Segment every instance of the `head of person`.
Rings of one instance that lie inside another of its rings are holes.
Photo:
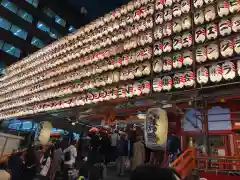
[[[133,170],[130,176],[130,180],[147,180],[145,179],[154,180],[161,180],[159,179],[168,180],[180,180],[180,177],[176,171],[172,169],[168,168],[160,168],[159,166],[151,165],[143,165],[138,167],[134,170]]]

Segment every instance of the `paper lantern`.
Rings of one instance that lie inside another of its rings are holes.
[[[173,0],[165,0],[164,5],[166,7],[171,7],[173,2],[171,1]]]
[[[232,13],[239,12],[240,10],[240,4],[239,0],[231,0],[233,1],[229,1],[229,11]]]
[[[126,90],[127,88],[126,95],[128,97],[133,97],[134,93],[134,91],[133,84],[130,84],[126,85]]]
[[[225,57],[229,57],[233,55],[233,41],[231,40],[223,40],[220,44],[220,51],[222,56]]]
[[[169,38],[165,38],[167,39],[163,39],[163,52],[171,52],[172,48],[172,40]]]
[[[163,9],[164,1],[165,0],[156,0],[155,5],[156,10],[162,10]]]
[[[231,26],[232,27],[231,21],[228,19],[222,19],[219,23],[219,31],[220,35],[225,36],[229,35],[230,33],[231,35],[232,30]]]
[[[192,28],[191,27],[191,17],[187,15],[183,17],[182,18],[181,22],[182,20],[182,29],[185,30]]]
[[[190,51],[186,50],[188,51],[183,51],[183,65],[188,66],[192,65],[193,61],[193,56],[192,51]]]
[[[224,79],[227,80],[231,80],[235,78],[236,76],[236,68],[233,62],[229,61],[227,61],[223,63],[222,66],[222,71],[223,75],[222,73]]]
[[[173,15],[174,17],[178,17],[181,16],[181,12],[182,14],[181,9],[181,5],[177,3],[173,5]]]
[[[192,34],[188,32],[184,33],[182,35],[182,46],[184,47],[188,47],[192,46],[192,40],[193,42]]]
[[[163,57],[163,71],[170,71],[172,69],[173,63],[172,58],[170,56],[167,56]]]
[[[176,33],[181,32],[182,28],[181,21],[181,19],[174,19],[173,22],[173,32]]]
[[[142,92],[142,90],[143,88],[141,83],[137,82],[136,81],[133,85],[133,95],[138,96],[140,96]]]
[[[215,65],[212,65],[209,69],[210,80],[213,82],[220,82],[222,79],[222,67],[219,65],[217,64],[213,64]]]
[[[182,0],[181,3],[181,9],[182,13],[188,13],[190,10],[191,9],[190,4],[190,0]]]
[[[163,35],[163,30],[162,26],[157,26],[154,31],[154,35],[155,39],[161,39]]]
[[[240,75],[240,60],[238,60],[237,63],[237,71],[239,77]]]
[[[201,67],[197,69],[197,82],[200,84],[204,84],[208,83],[209,77],[208,69],[204,67]]]
[[[163,50],[163,46],[162,42],[158,41],[160,42],[156,42],[154,45],[154,55],[161,55]]]
[[[167,8],[165,9],[164,10],[164,21],[168,21],[172,20],[172,9],[171,8]]]
[[[184,74],[180,73],[178,73],[174,75],[173,78],[173,84],[174,88],[179,89],[179,88],[183,88],[184,86],[185,81],[184,78]]]
[[[52,126],[51,122],[47,121],[43,121],[45,122],[42,122],[38,125],[40,125],[40,133],[38,139],[41,145],[45,145],[43,146],[47,145],[50,139],[51,132]]]
[[[149,94],[151,90],[151,85],[150,81],[148,81],[144,80],[142,83],[142,93],[145,94]]]
[[[153,65],[153,70],[155,73],[159,73],[162,72],[163,66],[163,62],[161,58],[156,58],[155,60],[154,58]]]
[[[147,17],[146,22],[146,28],[152,28],[153,26],[153,21],[152,17]],[[145,29],[144,28],[144,30],[145,30]]]
[[[151,66],[150,62],[144,62],[142,65],[143,68],[142,73],[144,75],[149,75],[151,71]]]
[[[174,50],[178,50],[182,49],[182,37],[180,36],[174,36],[173,39],[173,48]]]
[[[172,34],[172,23],[170,22],[166,22],[165,24],[164,22],[163,29],[163,36],[166,36],[164,37],[169,36]]]
[[[155,16],[155,20],[156,24],[162,24],[163,23],[163,19],[164,15],[162,11],[158,11],[160,12],[156,12]]]
[[[218,37],[218,33],[217,24],[213,23],[209,24],[206,26],[206,35],[207,39],[212,40],[217,38]]]
[[[235,32],[239,32],[240,30],[240,22],[239,24],[240,20],[240,15],[238,15],[240,14],[236,15],[231,18],[232,26],[232,30]]]
[[[207,6],[205,9],[204,13],[205,15],[205,20],[209,22],[210,21],[214,20],[216,17],[215,7],[213,6]]]
[[[234,51],[238,54],[240,54],[240,36],[238,36],[234,38]]]
[[[184,74],[184,86],[188,87],[192,87],[195,83],[194,77],[194,73],[191,71],[186,71]]]
[[[218,44],[209,44],[207,47],[207,57],[209,60],[218,59],[219,55],[219,49]]]
[[[215,1],[213,0],[205,0],[203,1],[207,4],[209,4]]]
[[[183,57],[181,53],[175,53],[173,56],[173,67],[176,68],[181,68],[183,63]]]
[[[162,90],[169,91],[172,89],[172,78],[169,76],[164,76],[162,79],[162,81],[163,85]]]
[[[155,78],[153,81],[153,91],[157,92],[161,92],[162,90],[162,79],[160,78]]]
[[[203,43],[206,39],[206,33],[205,28],[201,27],[197,27],[199,28],[196,28],[195,33],[195,42],[199,43]]]

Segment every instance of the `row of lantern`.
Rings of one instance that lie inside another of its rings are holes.
[[[194,0],[194,5],[198,10],[195,12],[194,17],[194,23],[197,24],[202,24],[204,23],[204,19],[208,22],[215,19],[218,14],[219,17],[223,17],[228,15],[231,13],[239,12],[240,10],[240,4],[239,0],[230,0],[232,1],[224,0],[220,0],[216,1],[216,8],[214,5],[210,5],[204,8],[205,9],[198,9],[200,8],[203,6],[203,0],[196,0],[195,2]],[[216,11],[217,9],[217,13]]]
[[[112,70],[112,69],[140,61],[142,61],[146,59],[150,59],[152,56],[152,48],[149,46],[141,48],[137,50],[132,50],[131,52],[120,55],[110,57],[112,58],[102,60],[95,63],[89,66],[85,66],[74,71],[51,78],[45,81],[38,82],[37,80],[41,80],[42,77],[43,79],[43,75],[45,75],[44,77],[50,74],[50,72],[44,72],[41,77],[35,76],[34,82],[30,82],[29,80],[20,83],[25,87],[25,88],[9,93],[10,89],[6,89],[5,91],[1,90],[1,94],[3,94],[7,93],[0,101],[2,102],[8,100],[20,97],[53,87],[58,86],[64,83],[70,82],[81,78],[87,77],[104,72],[108,70]],[[65,68],[61,68],[57,69],[52,73],[60,73],[58,72],[64,69]],[[30,83],[34,85],[27,84],[25,83]],[[66,66],[68,67],[64,67],[67,68],[70,66]]]
[[[203,66],[197,69],[197,82],[200,84],[206,84],[209,82],[209,78],[212,83],[217,83],[223,80],[227,80],[227,81],[235,79],[238,73],[239,76],[240,74],[239,72],[240,68],[240,61],[237,62],[237,67],[236,69],[236,64],[232,61],[226,61],[223,63],[217,63],[212,65],[208,67],[205,67]],[[237,70],[237,73],[236,72]]]
[[[17,65],[14,65],[10,68],[12,72],[7,75],[14,75],[22,71],[22,69],[14,72],[13,70],[16,70],[20,68],[19,66],[25,65],[24,70],[28,69],[41,63],[46,62],[48,58],[53,58],[62,54],[64,54],[73,49],[77,47],[88,43],[96,38],[100,38],[102,34],[107,32],[105,31],[99,31],[100,27],[105,26],[106,23],[111,24],[112,27],[114,24],[109,22],[116,20],[114,18],[119,18],[123,15],[125,15],[129,12],[134,11],[134,13],[132,13],[128,16],[122,17],[121,22],[117,21],[115,24],[117,29],[121,25],[126,25],[123,21],[127,21],[127,18],[132,19],[128,22],[133,22],[133,19],[139,20],[141,16],[142,17],[146,17],[149,13],[153,15],[154,7],[152,4],[148,4],[151,0],[136,0],[125,5],[98,19],[84,27],[79,29],[77,32],[64,38],[64,40],[57,46],[58,43],[54,43],[54,45],[45,48],[34,54],[38,54],[31,57],[25,58],[21,63],[17,63]],[[71,47],[69,43],[73,42],[74,40],[78,43]],[[94,30],[97,30],[99,33],[99,35],[93,35]],[[106,29],[111,31],[111,28],[104,28]],[[56,47],[57,48],[61,47],[57,51]],[[76,40],[80,38],[80,41]],[[64,44],[65,48],[62,47]],[[141,6],[145,6],[141,8]],[[136,11],[133,9],[137,9]]]
[[[185,87],[188,88],[193,87],[193,86],[195,83],[194,73],[191,71],[187,71],[182,73],[177,73],[171,76],[165,76],[158,78],[159,77],[154,78],[153,83],[153,91],[157,92],[166,91],[170,91],[174,88],[177,89],[181,89]]]
[[[182,13],[186,13],[190,11],[191,6],[190,5],[190,0],[164,0],[165,1],[161,0],[156,0],[155,5],[156,10],[162,10],[168,8],[172,8],[173,10],[176,9],[176,10],[180,9]]]
[[[19,75],[21,76],[15,76],[12,78],[7,80],[6,83],[0,85],[0,87],[6,86],[10,84],[12,84],[16,82],[39,73],[39,72],[52,68],[61,64],[80,57],[86,55],[86,54],[102,48],[102,47],[106,47],[107,45],[111,45],[111,44],[120,40],[122,40],[137,34],[141,31],[145,31],[148,28],[152,28],[153,24],[152,19],[152,17],[149,17],[139,22],[134,26],[135,28],[129,27],[131,28],[126,28],[126,29],[115,34],[111,37],[102,38],[102,39],[96,42],[94,42],[84,49],[79,50],[72,54],[68,54],[67,56],[57,59],[59,58],[54,57],[54,59],[48,61],[27,71],[20,74]]]
[[[140,77],[144,76],[149,75],[151,70],[151,66],[149,62],[142,62],[144,63],[133,64],[124,68],[120,70],[116,70],[112,72],[109,72],[98,75],[97,76],[83,79],[82,82],[79,83],[73,86],[72,85],[66,85],[61,88],[52,88],[52,89],[37,93],[27,96],[5,103],[1,103],[0,106],[0,111],[12,108],[19,106],[27,105],[28,104],[45,100],[56,97],[65,95],[66,94],[70,94],[74,92],[79,92],[85,90],[102,86],[105,86],[113,83],[122,80],[134,79],[136,77]]]
[[[240,54],[240,36],[238,36],[233,39],[227,39],[220,41],[220,44],[214,43],[209,44],[206,46],[199,46],[196,50],[196,62],[200,63],[204,62],[208,60],[213,60],[221,58],[219,57],[227,58],[225,57],[230,57],[234,55],[234,53],[236,54]]]
[[[132,84],[131,83],[114,87],[106,87],[100,90],[100,89],[93,92],[89,92],[81,94],[80,96],[76,96],[59,100],[56,100],[44,103],[38,103],[32,106],[27,106],[20,108],[16,108],[8,111],[2,112],[1,111],[0,118],[0,119],[4,119],[14,117],[34,114],[36,113],[43,112],[51,110],[55,110],[59,109],[72,107],[79,106],[87,104],[91,104],[109,100],[119,98],[123,98],[137,96],[139,96],[150,93],[151,85],[150,81],[143,80],[145,81],[137,81]]]
[[[225,36],[229,35],[233,32],[239,32],[240,30],[240,13],[239,15],[235,15],[230,19],[232,20],[227,19],[223,19],[218,22],[220,23],[213,23],[207,24],[204,28],[204,26],[199,27],[195,29],[195,42],[198,43],[203,43],[207,40],[212,40],[217,39],[218,36]]]
[[[191,24],[191,17],[189,15],[185,15],[187,16],[184,16],[180,19],[174,19],[173,21],[164,23],[163,25],[157,25],[154,30],[155,38],[157,39],[161,39],[161,38],[169,36],[175,33],[179,33],[179,32],[191,29],[192,25]],[[160,18],[156,19],[159,20],[159,19]]]

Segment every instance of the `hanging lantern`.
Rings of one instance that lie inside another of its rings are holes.
[[[220,35],[225,36],[229,35],[230,33],[231,35],[232,30],[231,26],[232,27],[231,21],[228,19],[222,19],[219,23],[219,29]]]
[[[170,91],[172,88],[172,78],[169,76],[164,76],[162,79],[162,85],[163,83],[162,89],[165,90]]]
[[[234,38],[234,51],[238,54],[240,54],[240,36],[238,36]]]
[[[195,12],[197,13],[194,14],[194,23],[197,25],[203,24],[204,22],[204,14],[203,10],[199,10]]]
[[[138,96],[140,96],[142,92],[142,90],[143,88],[141,83],[137,82],[136,81],[133,85],[133,95]]]
[[[221,17],[226,16],[229,14],[229,5],[228,0],[222,0],[218,1],[217,7],[218,15],[219,16]]]
[[[162,24],[163,23],[163,19],[164,15],[162,11],[158,11],[160,12],[156,12],[155,16],[155,20],[156,24]]]
[[[163,35],[164,37],[169,36],[172,34],[172,23],[170,22],[166,22],[165,24],[164,22],[163,29]]]
[[[182,0],[181,3],[181,12],[184,13],[188,13],[190,10],[191,9],[190,4],[190,0]]]
[[[237,63],[237,68],[238,76],[240,76],[240,60],[238,60]]]
[[[144,62],[142,65],[143,69],[142,72],[143,76],[144,74],[145,76],[150,74],[151,70],[151,66],[150,62]]]
[[[167,39],[163,39],[163,52],[171,52],[172,48],[172,40],[169,38],[165,38]]]
[[[171,57],[170,56],[167,56],[163,57],[163,71],[170,71],[172,68],[173,62]]]
[[[181,16],[181,12],[182,14],[181,9],[181,5],[177,3],[173,5],[173,15],[174,17],[178,17]]]
[[[239,24],[240,20],[240,15],[238,15],[240,14],[236,15],[231,18],[232,26],[232,30],[235,32],[239,32],[240,30],[240,22]]]
[[[168,21],[172,20],[172,9],[171,8],[167,8],[165,9],[164,10],[164,21]]]
[[[240,10],[240,4],[239,0],[233,0],[229,1],[229,11],[232,13],[239,12]]]
[[[165,0],[156,0],[155,6],[156,10],[162,10],[163,9],[164,1]]]
[[[183,51],[183,64],[186,66],[191,66],[193,62],[193,56],[192,51],[190,51],[186,50],[188,51]]]
[[[161,55],[163,51],[163,44],[160,40],[158,43],[157,41],[154,45],[154,55]]]
[[[207,25],[206,28],[206,35],[207,39],[212,40],[217,38],[218,37],[218,33],[217,24],[213,23],[211,23]]]
[[[163,35],[163,31],[162,26],[157,26],[154,31],[154,35],[155,39],[161,39]]]
[[[223,78],[226,80],[231,80],[235,78],[236,76],[236,68],[233,62],[229,61],[227,61],[222,64]]]
[[[173,32],[176,33],[181,32],[182,28],[181,19],[174,19],[173,22]]]
[[[173,48],[174,50],[178,50],[182,49],[182,36],[174,36],[173,39]]]
[[[161,92],[162,90],[162,85],[163,87],[162,83],[162,79],[160,78],[155,78],[153,81],[153,91],[157,92]]]
[[[209,44],[207,47],[207,58],[210,60],[218,59],[219,55],[219,49],[218,44]]]
[[[233,55],[233,41],[231,40],[223,40],[220,44],[220,51],[222,56],[225,57],[229,57]]]
[[[171,7],[173,2],[171,1],[173,0],[165,0],[164,5],[166,7]]]
[[[209,70],[210,78],[211,81],[214,82],[220,82],[222,79],[222,67],[220,65],[216,64],[214,65],[212,65]]]
[[[195,83],[194,77],[194,73],[192,71],[188,71],[184,73],[184,86],[188,87],[192,87]]]
[[[206,33],[205,28],[201,27],[198,27],[195,31],[195,42],[199,43],[203,43],[206,39]]]
[[[43,122],[41,122],[40,125],[40,133],[38,139],[41,145],[45,145],[43,146],[47,145],[50,139],[51,132],[52,126],[51,122],[45,121]]]
[[[182,54],[178,53],[176,53],[174,54],[172,60],[173,58],[173,68],[181,68],[183,63],[183,58]]]
[[[159,73],[162,72],[163,66],[163,62],[161,58],[156,58],[155,60],[154,58],[153,65],[153,70],[155,73]]]
[[[151,84],[150,81],[148,81],[144,80],[142,83],[142,93],[145,94],[151,93],[150,92],[151,88]]]
[[[184,33],[182,36],[182,46],[184,47],[188,47],[192,46],[192,34],[187,32],[188,33]]]
[[[204,67],[201,67],[197,69],[197,82],[200,84],[204,84],[208,83],[209,77],[208,69]]]
[[[174,75],[173,78],[173,84],[174,88],[179,89],[179,88],[183,88],[184,86],[185,80],[184,79],[184,75],[180,73],[178,73]]]
[[[205,16],[205,20],[209,22],[210,21],[214,20],[216,17],[215,7],[213,6],[209,6],[207,7],[206,7],[204,12]]]
[[[205,62],[207,59],[207,49],[204,47],[198,47],[196,51],[196,61],[200,63],[203,62]]]

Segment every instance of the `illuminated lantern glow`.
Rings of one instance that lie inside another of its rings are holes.
[[[169,91],[172,89],[172,78],[169,76],[164,76],[162,79],[162,83],[163,85],[162,90]]]
[[[234,51],[238,54],[240,54],[240,36],[236,36],[238,37],[234,38]]]
[[[154,31],[154,35],[155,39],[161,39],[163,35],[163,30],[162,26],[157,26]]]
[[[174,88],[179,89],[179,88],[183,88],[184,86],[185,81],[184,76],[183,74],[179,73],[178,73],[174,75],[173,78],[173,84]]]
[[[162,90],[162,79],[160,78],[155,78],[153,81],[153,91],[157,92],[161,92]]]
[[[174,19],[173,22],[173,32],[176,33],[181,32],[182,28],[181,24],[181,20],[179,19]]]
[[[182,29],[185,30],[192,28],[191,27],[191,17],[187,15],[187,16],[182,17],[182,21],[181,19],[182,23]]]
[[[195,83],[194,77],[194,73],[191,71],[186,71],[184,74],[184,86],[188,87],[192,87]]]
[[[172,33],[172,23],[168,22],[164,24],[163,27],[163,34],[166,38],[166,36],[170,36]]]
[[[158,12],[156,12],[155,16],[155,20],[156,24],[162,24],[163,23],[163,19],[164,15],[162,11]]]
[[[183,58],[182,54],[178,53],[175,53],[173,56],[173,68],[181,68],[183,64]]]
[[[232,30],[235,32],[239,32],[240,30],[240,15],[236,15],[234,16],[233,16],[231,20],[232,24]]]
[[[205,28],[201,27],[198,27],[195,31],[195,42],[199,43],[203,43],[206,39],[206,33]]]
[[[181,3],[181,12],[184,13],[188,13],[190,10],[191,9],[190,4],[190,0],[182,0]]]
[[[182,38],[182,46],[184,47],[188,47],[192,46],[192,40],[193,42],[192,34],[187,32],[185,33],[183,33]]]
[[[197,13],[194,14],[194,23],[197,25],[203,24],[204,22],[204,14],[203,10],[199,10],[195,12]]]
[[[218,33],[217,24],[211,23],[212,24],[208,24],[206,27],[206,35],[207,39],[212,40],[217,38],[218,37]]]
[[[236,76],[236,68],[233,62],[229,61],[227,61],[223,63],[222,66],[223,78],[226,80],[231,80],[235,78]]]
[[[220,44],[220,51],[222,56],[225,57],[229,57],[233,55],[233,47],[234,49],[233,45],[233,41],[231,40],[223,40]]]
[[[216,17],[215,7],[213,6],[209,6],[207,7],[206,7],[204,12],[205,16],[205,20],[209,22],[210,21],[214,20]]]
[[[164,21],[168,21],[172,20],[172,9],[171,8],[167,8],[165,9],[164,10]]]
[[[162,72],[163,68],[163,62],[161,58],[156,58],[155,60],[154,58],[153,65],[153,70],[155,73],[159,73]]]
[[[183,54],[183,65],[188,66],[192,65],[193,61],[193,56],[192,51],[184,51]]]
[[[173,15],[174,17],[178,17],[181,16],[181,12],[182,14],[181,9],[181,5],[177,3],[173,5]]]
[[[209,60],[218,59],[219,55],[219,49],[218,44],[209,44],[207,47],[207,57]]]
[[[201,67],[197,69],[197,82],[200,84],[204,84],[208,83],[209,79],[209,74],[208,69],[204,67]]]
[[[168,56],[164,56],[166,57],[163,57],[163,71],[170,71],[172,69],[173,63],[172,58]]]
[[[174,36],[173,39],[173,48],[174,50],[178,50],[182,49],[182,37],[180,36]]]
[[[154,55],[161,55],[163,51],[163,46],[162,42],[156,42],[154,45]]]
[[[223,74],[222,67],[220,65],[216,64],[212,65],[209,69],[210,79],[212,82],[220,82],[222,79],[222,72]]]
[[[142,92],[142,90],[143,88],[141,83],[137,82],[136,81],[133,85],[133,95],[138,96],[140,96]]]
[[[232,25],[230,20],[226,19],[222,19],[219,23],[219,28],[218,26],[220,34],[220,35],[225,36],[230,35],[232,31]]]
[[[169,38],[165,38],[167,39],[163,39],[163,52],[171,52],[172,48],[172,40]]]

